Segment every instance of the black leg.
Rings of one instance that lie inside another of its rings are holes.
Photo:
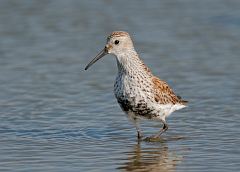
[[[165,122],[163,128],[164,132],[168,130],[168,124],[166,123]]]
[[[143,136],[140,129],[139,124],[139,123],[138,119],[134,118],[133,120],[132,118],[132,122],[133,122],[135,127],[137,131],[137,138],[140,139],[143,137]]]
[[[142,137],[142,135],[140,131],[137,131],[137,135],[138,139],[141,139]]]
[[[155,138],[160,137],[160,135],[168,130],[168,128],[169,128],[167,123],[165,122],[167,121],[163,121],[163,127],[160,131],[159,133],[154,136]]]

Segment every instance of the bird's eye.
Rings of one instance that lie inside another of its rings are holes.
[[[115,42],[114,42],[116,45],[119,44],[119,40],[115,40]]]

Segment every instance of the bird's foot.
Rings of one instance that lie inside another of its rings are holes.
[[[159,142],[164,140],[158,135],[152,135],[154,136],[147,137],[143,139],[143,141],[152,142]]]

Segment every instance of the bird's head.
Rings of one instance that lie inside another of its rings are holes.
[[[112,32],[107,38],[107,42],[103,50],[85,67],[85,71],[86,70],[93,64],[98,60],[104,56],[108,54],[112,54],[116,56],[120,55],[125,52],[134,50],[133,42],[132,41],[128,33],[123,31],[114,31],[116,32]]]

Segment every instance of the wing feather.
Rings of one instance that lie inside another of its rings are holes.
[[[181,97],[177,96],[165,81],[163,81],[158,78],[154,76],[152,79],[152,81],[154,85],[154,95],[155,101],[161,104],[182,104],[184,105],[188,102],[186,101],[181,99]]]

